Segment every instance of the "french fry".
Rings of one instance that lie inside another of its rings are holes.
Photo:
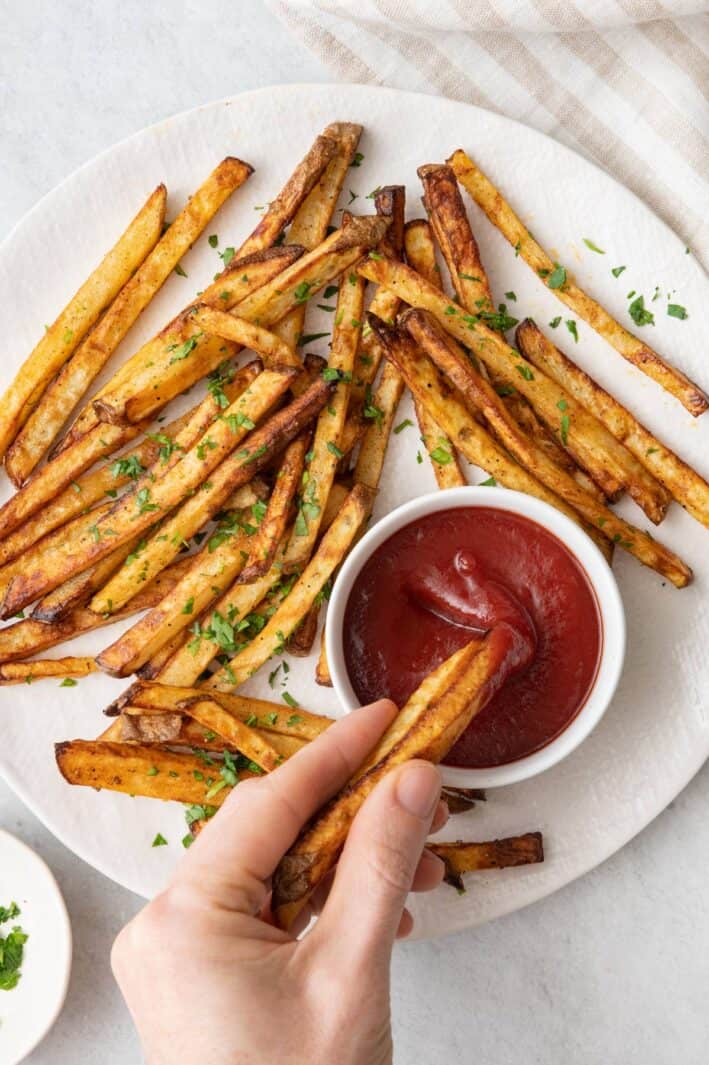
[[[130,566],[124,566],[92,602],[91,608],[105,613],[110,598],[114,610],[133,595],[143,580],[150,579],[175,557],[184,541],[196,532],[220,510],[234,491],[251,480],[312,420],[326,402],[330,393],[330,384],[320,379],[298,398],[272,416],[260,427],[251,432],[237,452],[229,455],[214,469],[200,491],[186,499],[165,522],[158,535],[152,537],[138,560]],[[155,489],[164,484],[164,480],[156,484]],[[281,374],[285,381],[287,373]]]
[[[248,547],[249,554],[241,574],[241,582],[248,583],[265,575],[273,563],[279,544],[284,536],[291,513],[293,501],[300,485],[305,463],[305,457],[310,445],[311,434],[306,432],[294,440],[284,451],[271,495],[261,522]]]
[[[146,417],[220,363],[219,346],[206,348],[214,338],[195,338],[196,331],[187,312],[160,335],[147,361],[142,353],[130,379],[115,389],[102,392],[95,408],[102,419],[134,422]],[[233,307],[234,315],[267,329],[284,317],[292,308],[304,303],[322,287],[350,266],[380,240],[388,225],[387,219],[366,216],[350,220],[319,245]],[[183,344],[195,344],[190,357],[174,362],[175,351],[169,349],[180,340]]]
[[[236,253],[239,257],[263,250],[273,245],[309,195],[338,150],[338,144],[336,139],[328,135],[329,126],[315,141],[289,178],[281,191],[270,204],[255,228]]]
[[[98,615],[84,607],[76,607],[56,621],[48,622],[38,620],[34,617],[25,619],[0,629],[0,662],[20,660],[40,653],[61,643],[66,642],[84,633],[109,624],[156,605],[180,578],[192,559],[183,559],[164,570],[159,576],[134,597],[126,608],[111,617]]]
[[[25,361],[0,402],[3,415],[0,427],[0,458],[4,456],[9,446],[39,401],[51,380],[68,360],[78,345],[97,320],[103,308],[113,300],[159,239],[164,216],[166,193],[165,187],[161,184],[152,194],[116,243],[71,299]]]
[[[172,686],[156,683],[138,682],[126,691],[115,708],[126,713],[140,713],[146,710],[163,710],[176,711],[182,702],[195,698],[199,699],[210,698],[244,723],[249,723],[269,734],[273,733],[308,741],[314,739],[333,723],[333,719],[323,715],[315,714],[301,707],[295,714],[289,708],[267,701],[220,691],[208,692],[202,687]]]
[[[548,339],[531,320],[527,318],[516,330],[517,345],[527,359],[575,397],[592,414],[659,480],[678,502],[697,520],[709,528],[709,485],[701,476],[658,439],[625,408]]]
[[[102,559],[113,550],[154,524],[156,520],[167,514],[200,486],[221,461],[230,455],[255,424],[254,419],[260,419],[287,389],[294,371],[276,372],[264,371],[224,412],[224,420],[217,421],[181,458],[179,462],[158,478],[153,477],[147,485],[123,496],[96,525],[92,538],[93,543],[85,553],[89,565]],[[109,590],[97,606],[100,613],[118,609],[126,600],[113,595],[113,582],[109,582]],[[79,548],[74,542],[67,548]]]
[[[67,783],[120,792],[133,795],[192,804],[206,803],[218,807],[223,803],[232,789],[228,785],[217,791],[204,780],[212,775],[218,780],[220,762],[208,767],[203,759],[191,754],[171,751],[155,746],[99,740],[73,740],[55,744],[55,755],[58,768]],[[246,769],[239,768],[239,779],[261,775]]]
[[[214,550],[210,550],[209,541],[192,559],[192,564],[178,583],[151,611],[140,619],[111,645],[100,652],[96,659],[99,668],[114,676],[128,676],[148,661],[179,633],[188,628],[207,605],[219,596],[230,584],[242,569],[248,541],[246,533],[227,539]]]
[[[456,888],[460,894],[465,892],[462,876],[468,872],[513,867],[544,862],[543,838],[541,832],[532,832],[519,836],[482,842],[428,843],[426,849],[443,860],[445,867],[444,881]]]
[[[491,696],[499,663],[497,643],[493,630],[481,640],[474,640],[455,653],[425,678],[386,731],[370,756],[335,798],[329,802],[301,833],[279,864],[273,878],[273,913],[277,926],[288,929],[316,887],[335,865],[354,817],[375,786],[392,768],[416,756],[438,762]]]
[[[365,260],[358,269],[367,279],[389,284],[406,303],[429,311],[458,342],[473,350],[482,362],[503,381],[523,394],[546,425],[559,434],[560,441],[576,460],[611,497],[623,486],[638,495],[641,486],[645,491],[643,500],[649,507],[651,494],[657,502],[654,520],[659,521],[664,514],[668,496],[633,456],[591,415],[570,395],[540,371],[536,370],[497,333],[489,329],[473,315],[466,315],[408,267],[390,260]]]
[[[279,652],[313,605],[324,586],[344,557],[371,510],[372,494],[365,485],[357,485],[352,489],[335,520],[322,539],[315,553],[288,596],[262,630],[245,649],[241,651],[204,684],[205,689],[230,691],[238,687],[274,654]]]
[[[251,169],[227,159],[219,165],[197,190],[132,277],[128,280],[107,311],[62,369],[8,451],[6,465],[15,483],[22,483],[49,448],[74,408],[108,361],[128,331],[224,202],[249,175]]]
[[[298,504],[298,512],[288,548],[285,563],[287,570],[297,569],[309,558],[318,535],[326,501],[335,478],[341,454],[339,443],[346,416],[353,365],[362,326],[364,282],[352,274],[353,283],[345,279],[340,285],[332,344],[325,377],[336,382],[333,396],[318,418]]]
[[[396,411],[404,389],[404,381],[396,366],[388,361],[382,371],[380,379],[371,402],[372,409],[378,411],[377,418],[368,427],[362,439],[354,474],[354,484],[365,484],[374,494],[378,489],[387,448]]]
[[[557,466],[518,426],[493,388],[477,372],[462,350],[426,312],[410,309],[400,319],[412,337],[459,390],[469,404],[473,404],[484,413],[486,419],[510,454],[542,483],[570,505],[594,528],[598,528],[609,539],[670,580],[678,587],[684,587],[691,579],[691,570],[674,554],[654,539],[621,518],[592,495],[588,493],[565,471]]]
[[[354,365],[348,413],[348,428],[342,443],[342,449],[347,455],[363,434],[369,422],[363,417],[367,398],[381,365],[382,353],[374,335],[367,329],[362,329],[359,346]],[[405,204],[405,186],[387,186],[378,190],[375,195],[375,208],[381,217],[390,219],[390,225],[381,242],[377,253],[400,259],[403,255]],[[393,294],[380,286],[374,294],[368,310],[387,321],[394,321],[400,302]]]
[[[191,339],[195,331],[190,331],[190,315],[194,303],[187,307],[154,337],[145,344],[117,370],[108,382],[97,392],[75,420],[69,432],[58,447],[62,450],[99,421],[93,405],[109,393],[114,395],[116,406],[120,408],[120,396],[129,397],[138,373],[147,368],[147,364],[160,359],[165,374],[176,373],[182,369],[175,363],[169,362],[174,353],[167,351],[166,337],[177,335],[185,343]],[[228,311],[247,295],[271,280],[300,257],[303,248],[290,245],[273,248],[238,259],[234,259],[200,295],[199,301],[204,305]],[[194,349],[190,354],[190,359],[203,361],[207,338],[198,338]],[[230,352],[220,351],[221,345],[216,345],[217,359],[203,369],[203,374],[214,371]],[[178,393],[173,389],[167,399]],[[158,406],[151,413],[158,414]],[[210,352],[216,346],[211,343]]]
[[[99,739],[118,742],[133,741],[143,744],[166,742],[154,737],[164,735],[174,735],[171,745],[178,747],[197,748],[207,751],[238,751],[234,745],[211,729],[205,729],[197,721],[169,711],[148,711],[120,714],[101,735]],[[269,744],[283,760],[290,757],[309,742],[292,736],[279,734],[252,727],[252,731]],[[174,720],[179,720],[179,728],[175,736]],[[167,719],[170,724],[160,725],[160,719]]]
[[[486,795],[483,789],[470,789],[444,786],[441,790],[441,797],[445,802],[450,814],[455,814],[467,812],[475,807],[476,802],[481,801],[486,801]]]
[[[8,662],[0,664],[0,686],[20,684],[31,684],[42,679],[63,678],[81,678],[96,670],[94,659],[89,657],[66,657],[53,660],[36,660],[25,662]]]
[[[333,685],[328,663],[327,658],[325,628],[323,627],[321,634],[321,644],[315,674],[316,683],[321,686],[332,687]]]
[[[215,731],[237,749],[241,754],[255,762],[261,769],[270,772],[277,768],[282,760],[272,743],[261,734],[224,709],[221,705],[212,699],[195,697],[180,703],[180,709],[184,711],[199,724],[208,730]]]
[[[205,333],[255,351],[262,355],[266,366],[274,369],[288,366],[300,368],[301,362],[294,350],[274,333],[227,312],[197,305],[192,320],[194,326]]]
[[[460,148],[448,160],[458,179],[488,218],[515,249],[516,254],[524,260],[557,298],[594,329],[627,360],[677,398],[692,415],[697,417],[709,408],[709,397],[681,371],[670,365],[653,349],[623,327],[595,300],[579,287],[534,239],[499,191],[466,154]]]
[[[142,680],[149,681],[156,679],[159,675],[165,664],[181,645],[183,640],[183,633],[179,632],[165,644],[141,667],[136,670],[136,676]]]
[[[317,182],[299,208],[293,219],[288,235],[288,241],[302,246],[307,250],[312,250],[326,238],[328,226],[332,217],[343,185],[347,170],[351,163],[363,128],[357,124],[337,122],[327,127],[323,134],[336,142],[337,150]],[[274,326],[274,331],[292,347],[296,346],[303,332],[306,304],[301,304],[294,308]]]
[[[35,619],[45,622],[53,622],[59,620],[75,607],[85,605],[92,597],[94,593],[101,589],[117,569],[123,564],[130,554],[140,550],[141,544],[141,537],[136,537],[117,548],[103,559],[82,572],[74,575],[44,596],[33,608],[32,615]]]
[[[429,457],[438,486],[442,489],[467,485],[456,451],[449,444],[439,427],[421,403],[415,400],[414,406],[421,437]],[[434,287],[440,287],[440,275],[436,261],[435,248],[431,228],[425,220],[416,220],[407,224],[404,236],[404,245],[408,264]]]
[[[287,652],[291,655],[297,657],[307,657],[311,652],[317,633],[320,608],[320,604],[316,603],[308,612],[298,627],[289,638],[287,645]]]
[[[0,508],[0,540],[22,524],[50,500],[73,482],[99,459],[111,454],[137,436],[147,425],[125,426],[97,426],[76,441],[74,445],[58,454],[40,470]]]
[[[501,311],[496,311],[490,286],[452,168],[446,165],[427,165],[417,169],[424,188],[424,202],[459,302],[470,314],[477,315],[493,329],[501,333],[516,321]],[[581,482],[587,487],[592,483],[539,420],[526,400],[492,373],[489,377],[492,383],[504,397],[505,403],[514,419],[547,453],[549,458],[581,478]],[[435,280],[423,274],[436,287],[441,287]],[[484,377],[489,375],[483,363],[481,371]],[[415,270],[417,264],[410,262]]]

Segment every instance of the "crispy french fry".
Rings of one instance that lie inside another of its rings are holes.
[[[338,149],[314,187],[300,206],[293,220],[288,236],[288,241],[302,246],[307,250],[311,250],[324,240],[343,185],[347,170],[350,165],[363,128],[353,123],[333,123],[324,130],[324,135],[334,140]],[[274,331],[292,347],[296,346],[303,332],[306,304],[301,304],[294,308],[274,326]]]
[[[460,391],[468,403],[473,404],[484,413],[486,419],[511,455],[541,482],[575,509],[593,527],[599,528],[609,539],[670,580],[678,587],[684,587],[691,580],[691,570],[673,553],[643,532],[621,518],[578,484],[575,479],[559,467],[520,429],[491,385],[483,379],[461,349],[425,311],[411,309],[402,316],[402,323],[413,338]]]
[[[570,395],[540,371],[536,370],[497,333],[489,329],[473,315],[466,315],[408,267],[390,260],[367,260],[360,265],[359,271],[369,279],[388,284],[406,303],[429,311],[454,338],[474,352],[484,364],[502,380],[524,395],[547,426],[559,434],[560,441],[582,467],[592,474],[594,480],[612,497],[622,486],[637,494],[640,485],[644,490],[643,500],[650,508],[650,497],[656,500],[655,521],[661,520],[667,505],[668,494],[612,435]]]
[[[377,418],[368,427],[362,440],[354,474],[355,484],[365,484],[373,493],[378,490],[386,452],[396,411],[404,389],[404,381],[396,366],[388,361],[383,370],[370,406],[377,411]]]
[[[285,533],[291,513],[293,501],[300,485],[305,463],[305,457],[310,445],[311,434],[306,432],[294,440],[284,451],[279,467],[272,493],[257,532],[248,546],[249,555],[241,574],[241,583],[248,583],[265,575],[271,567],[279,545]]]
[[[421,437],[430,459],[439,488],[457,487],[466,485],[467,481],[461,467],[459,459],[455,451],[448,443],[439,427],[421,403],[415,400],[414,406]],[[407,224],[404,236],[404,245],[408,264],[434,287],[440,287],[440,275],[436,261],[435,248],[431,227],[425,220],[416,220]]]
[[[339,442],[346,415],[354,360],[362,326],[364,283],[356,275],[352,275],[352,282],[345,280],[340,285],[332,344],[325,377],[336,382],[333,396],[318,418],[298,504],[298,512],[284,564],[289,571],[299,568],[309,558],[318,535],[326,501],[335,478],[341,454]]]
[[[256,227],[236,252],[239,257],[268,248],[276,241],[309,195],[338,150],[337,140],[328,135],[327,128],[315,141],[289,178],[281,191],[269,205]]]
[[[0,406],[3,413],[0,429],[0,458],[5,454],[9,446],[41,398],[48,384],[70,357],[78,345],[97,320],[104,307],[112,301],[159,239],[165,208],[166,190],[161,184],[153,193],[113,247],[72,298],[32,351],[2,398]]]
[[[165,665],[165,664],[181,645],[183,638],[182,632],[179,632],[165,644],[141,667],[137,669],[136,674],[141,680],[150,681],[156,679]]]
[[[249,481],[305,428],[328,400],[331,385],[320,379],[298,398],[272,416],[259,428],[250,433],[239,450],[226,457],[212,473],[199,492],[186,499],[161,527],[159,535],[153,536],[139,559],[133,565],[124,567],[91,604],[91,608],[104,613],[111,598],[114,610],[134,594],[142,580],[150,579],[174,558],[183,542],[196,532],[219,511],[233,492]],[[160,480],[154,489],[165,483]]]
[[[188,312],[161,333],[148,361],[141,354],[130,380],[113,390],[109,389],[101,393],[96,409],[102,419],[136,421],[149,415],[212,369],[220,362],[218,347],[206,349],[213,337],[195,338],[196,331]],[[377,217],[362,217],[343,221],[343,227],[272,280],[235,305],[233,311],[239,317],[268,329],[295,307],[304,303],[322,287],[350,266],[380,240],[388,225],[388,220]],[[180,351],[179,340],[183,345],[195,343],[191,356],[174,362],[174,355]],[[178,344],[177,349],[170,350],[172,344]]]
[[[326,643],[325,628],[323,627],[321,634],[321,640],[320,651],[316,665],[315,678],[318,685],[330,687],[333,686],[327,659]]]
[[[266,366],[273,368],[288,366],[300,368],[301,362],[294,350],[274,333],[227,312],[197,305],[192,321],[194,326],[206,333],[256,351],[262,355]]]
[[[370,756],[340,792],[307,826],[279,864],[273,877],[273,913],[278,927],[289,928],[313,891],[336,863],[353,819],[368,795],[388,771],[412,758],[423,757],[438,762],[491,696],[499,663],[497,644],[493,630],[481,640],[472,641],[445,661],[427,677],[412,695],[383,736]]]
[[[58,447],[62,450],[99,421],[93,405],[109,393],[114,396],[116,407],[120,409],[121,395],[125,398],[130,395],[138,374],[147,368],[147,364],[159,359],[166,374],[174,374],[181,370],[180,366],[169,361],[175,352],[167,351],[169,335],[187,343],[197,331],[190,329],[190,314],[193,304],[187,307],[154,337],[145,344],[114,373],[112,377],[93,397],[74,422],[70,431]],[[282,270],[296,261],[304,249],[290,245],[270,249],[232,261],[202,293],[199,298],[200,304],[228,311],[246,296],[277,276]],[[230,352],[220,351],[221,345],[211,344],[209,351],[216,350],[218,358],[202,368],[203,374],[216,370]],[[205,355],[206,338],[197,338],[197,344],[188,357],[193,360],[199,359],[202,366]],[[172,390],[164,402],[176,395],[178,391]],[[151,413],[158,414],[159,405]]]
[[[417,170],[425,191],[424,202],[459,302],[470,314],[477,315],[494,330],[502,333],[517,321],[503,312],[496,312],[490,286],[452,168],[446,165],[426,165]],[[581,478],[586,487],[591,487],[589,480],[536,416],[524,398],[492,372],[489,376],[493,385],[504,398],[510,413],[520,425],[547,453],[549,458]],[[422,275],[436,287],[442,287],[428,276]],[[480,372],[487,378],[488,372],[483,363]],[[413,268],[417,269],[415,262],[409,262]]]
[[[139,316],[201,233],[222,204],[249,175],[250,168],[234,165],[234,160],[227,160],[219,165],[189,200],[136,272],[124,286],[105,314],[62,369],[14,442],[7,455],[6,464],[16,484],[23,482],[51,445],[69,416]]]
[[[192,560],[183,558],[164,570],[159,576],[134,597],[126,608],[109,618],[95,613],[83,607],[76,607],[57,621],[47,622],[31,618],[21,620],[0,630],[0,662],[20,660],[35,655],[87,632],[122,619],[140,611],[155,606],[181,577]]]
[[[270,772],[277,768],[282,760],[272,743],[261,734],[224,709],[220,704],[210,698],[193,697],[180,703],[180,708],[206,729],[214,731],[230,742],[241,754],[250,759],[264,770]]]
[[[698,416],[709,408],[709,397],[681,371],[670,365],[653,349],[627,330],[568,276],[564,268],[558,266],[532,236],[499,191],[466,154],[460,148],[448,160],[459,180],[490,220],[549,289],[570,309],[593,328],[626,359],[680,401],[693,416]]]
[[[441,790],[441,797],[445,802],[451,815],[466,812],[474,808],[477,801],[486,801],[486,791],[479,789],[470,789],[444,786]]]
[[[0,686],[14,685],[23,683],[30,684],[43,679],[62,678],[81,678],[96,670],[94,659],[89,657],[74,657],[61,658],[53,660],[37,660],[21,662],[8,662],[0,664]]]
[[[313,740],[333,723],[333,719],[301,708],[295,713],[288,708],[272,702],[219,691],[208,692],[202,687],[172,686],[156,683],[137,682],[118,700],[121,705],[116,708],[128,713],[140,713],[146,710],[178,710],[180,704],[186,700],[211,698],[240,721],[257,727],[270,735],[274,733],[304,740]]]
[[[322,539],[315,553],[286,599],[251,643],[205,683],[204,689],[231,691],[240,685],[273,655],[280,650],[313,605],[318,595],[344,557],[371,509],[372,493],[365,485],[357,485],[350,492],[339,514]]]
[[[0,510],[0,540],[17,528],[66,487],[70,485],[99,459],[111,454],[137,436],[147,425],[126,426],[97,426],[76,441],[74,445],[58,454],[32,477]]]
[[[527,359],[570,393],[608,429],[665,487],[680,504],[697,520],[709,528],[709,485],[701,476],[658,439],[625,408],[548,339],[531,320],[527,319],[517,328],[516,337],[518,346]]]
[[[428,843],[426,848],[444,861],[445,869],[444,881],[462,893],[465,891],[462,875],[469,872],[512,867],[544,862],[543,838],[541,832],[532,832],[519,836],[482,842]]]
[[[290,637],[287,643],[287,652],[296,657],[307,657],[311,652],[317,632],[320,609],[319,602],[310,609],[298,627]]]
[[[171,751],[155,746],[99,740],[74,740],[55,744],[55,755],[58,768],[67,783],[121,792],[133,795],[192,804],[208,803],[213,807],[221,805],[232,790],[229,785],[217,791],[205,782],[205,777],[213,775],[219,779],[219,763],[215,761],[213,766],[205,766],[205,760],[192,754]],[[260,775],[245,768],[239,768],[239,779]]]
[[[97,656],[96,660],[100,669],[114,676],[128,676],[148,661],[179,633],[188,628],[205,607],[224,591],[241,571],[249,540],[245,533],[227,539],[214,550],[210,550],[209,542],[193,557],[192,564],[178,583],[157,605]]]
[[[131,553],[139,552],[141,547],[141,537],[136,537],[117,548],[103,559],[82,572],[74,575],[44,596],[34,607],[32,615],[35,619],[45,622],[54,622],[59,620],[75,607],[83,606],[91,599],[92,595],[104,586],[107,581]]]
[[[175,735],[174,720],[179,720],[179,730],[170,744],[176,747],[199,748],[206,751],[238,751],[234,745],[211,729],[206,729],[197,721],[169,711],[139,710],[132,708],[135,712],[120,714],[102,734],[99,739],[119,742],[130,741],[146,744],[165,742],[155,736]],[[289,735],[283,735],[251,727],[253,731],[270,745],[282,759],[288,759],[309,742]],[[161,717],[167,719],[170,724],[159,725]]]

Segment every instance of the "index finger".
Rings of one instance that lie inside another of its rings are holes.
[[[189,884],[223,907],[254,915],[261,909],[268,893],[266,882],[304,825],[326,801],[344,785],[373,748],[398,711],[395,705],[387,699],[355,711],[333,725],[272,773],[238,785],[214,819],[200,834],[178,869],[174,883]]]

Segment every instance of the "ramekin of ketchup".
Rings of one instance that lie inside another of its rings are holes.
[[[488,700],[446,756],[442,770],[445,783],[474,787],[506,784],[536,775],[570,753],[594,729],[612,698],[621,673],[625,647],[625,620],[619,592],[609,565],[582,528],[544,502],[514,491],[485,486],[457,488],[420,497],[396,509],[368,531],[343,565],[329,603],[326,636],[329,666],[335,689],[346,710],[386,696],[402,707],[427,674],[467,643],[493,631],[500,648],[500,665]]]

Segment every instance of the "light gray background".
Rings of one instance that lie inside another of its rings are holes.
[[[539,904],[482,928],[434,942],[399,946],[393,963],[393,1002],[396,1065],[706,1065],[709,908],[706,874],[709,863],[709,774],[707,767],[659,819],[620,853],[591,874]],[[146,125],[198,104],[269,83],[330,80],[327,70],[297,44],[257,0],[93,1],[1,0],[0,115],[2,126],[0,181],[0,238],[52,186],[101,150]],[[142,904],[139,899],[100,876],[55,841],[0,781],[0,825],[24,839],[48,861],[64,892],[72,920],[75,944],[74,969],[66,1008],[51,1034],[29,1060],[36,1065],[123,1065],[140,1061],[137,1041],[109,972],[108,957],[113,935]]]

